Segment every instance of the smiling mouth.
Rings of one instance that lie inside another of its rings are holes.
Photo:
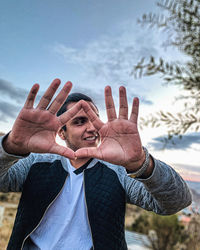
[[[97,136],[89,136],[91,137],[84,138],[84,140],[89,141],[93,141],[97,139]]]
[[[92,141],[96,140],[97,136],[91,136],[84,139],[86,141]]]

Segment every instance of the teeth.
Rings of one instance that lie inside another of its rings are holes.
[[[85,138],[85,140],[92,141],[90,140],[95,140],[97,138],[94,136],[92,137]]]

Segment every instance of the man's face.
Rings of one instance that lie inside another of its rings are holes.
[[[66,123],[66,131],[63,131],[65,135],[65,139],[68,147],[75,151],[79,149],[79,148],[88,147],[96,147],[98,144],[100,139],[96,129],[95,128],[84,111],[80,110],[73,118]],[[98,112],[96,108],[91,102],[87,102],[91,107],[95,113],[99,116]],[[76,103],[77,102],[73,102],[68,104],[67,108],[68,110],[73,107]]]

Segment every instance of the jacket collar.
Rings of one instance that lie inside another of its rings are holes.
[[[88,169],[94,167],[99,160],[95,158],[92,158],[82,166],[75,170],[74,173],[79,174],[83,172],[86,168]],[[61,157],[61,162],[64,169],[68,172],[69,172],[68,169],[70,163],[69,159],[65,157]]]

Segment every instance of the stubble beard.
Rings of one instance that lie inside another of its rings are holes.
[[[71,141],[66,139],[65,141],[68,148],[69,148],[75,152],[76,151],[81,148],[88,147],[90,147],[89,145],[87,146],[78,147],[72,143],[70,142]],[[90,146],[93,147],[98,147],[99,142],[100,141],[96,142],[97,143],[93,146]]]

